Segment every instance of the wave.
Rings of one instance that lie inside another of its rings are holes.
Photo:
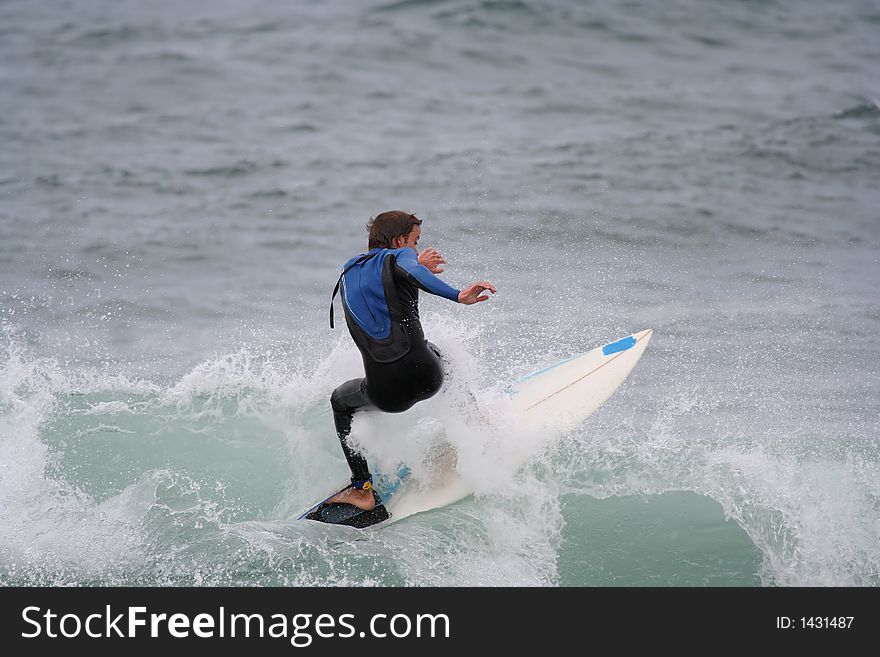
[[[644,570],[615,581],[592,575],[571,547],[588,545],[599,525],[627,544],[654,530],[644,521],[602,520],[605,513],[623,512],[634,498],[655,506],[671,524],[679,508],[702,518],[731,556],[712,577],[710,563],[685,572],[671,558],[653,578],[673,586],[699,577],[727,585],[876,585],[877,541],[872,541],[877,450],[828,452],[827,436],[780,432],[773,418],[784,421],[759,387],[742,385],[739,398],[726,397],[694,360],[696,344],[681,353],[660,340],[637,374],[645,381],[670,380],[669,386],[624,385],[587,425],[535,454],[524,470],[509,469],[501,455],[518,429],[494,413],[494,397],[500,384],[559,357],[538,347],[483,341],[471,326],[426,312],[425,329],[454,365],[446,391],[404,414],[356,417],[354,439],[380,469],[404,459],[415,463],[440,435],[458,446],[460,473],[470,480],[478,494],[454,506],[413,517],[367,537],[347,528],[321,527],[291,519],[348,474],[329,413],[329,394],[339,382],[361,375],[360,355],[341,335],[329,352],[308,347],[248,347],[203,361],[182,376],[166,382],[130,378],[113,368],[68,370],[52,358],[36,358],[10,336],[0,374],[0,457],[6,466],[0,484],[0,579],[4,584],[305,585],[642,585],[653,580]],[[674,551],[700,561],[699,532],[690,531]],[[727,420],[757,403],[765,419],[740,428]],[[683,506],[663,503],[676,491],[689,491]],[[652,555],[648,546],[627,553],[639,563]],[[676,384],[663,371],[672,364],[680,370]],[[473,422],[473,394],[483,419]]]

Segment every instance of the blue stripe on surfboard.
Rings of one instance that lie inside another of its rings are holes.
[[[636,344],[636,340],[632,335],[614,342],[606,345],[602,348],[602,352],[605,356],[627,350]]]
[[[578,354],[578,355],[568,358],[531,373],[519,379],[512,384],[507,387],[511,388],[517,384],[542,374],[553,369],[571,361],[585,354]]]

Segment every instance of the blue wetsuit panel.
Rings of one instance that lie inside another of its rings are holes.
[[[382,271],[387,253],[379,253],[362,264],[354,266],[342,277],[341,288],[347,307],[359,325],[372,337],[378,339],[387,338],[390,333],[391,326],[382,279]],[[346,269],[363,255],[358,255],[346,262],[342,269]],[[373,249],[369,253],[382,251],[382,249]]]
[[[377,248],[370,251],[374,256],[362,264],[353,266],[342,278],[341,287],[348,310],[360,326],[373,338],[379,340],[387,338],[391,331],[391,321],[384,289],[382,274],[386,258],[394,254],[398,266],[411,277],[416,285],[427,292],[457,301],[459,291],[446,284],[418,262],[415,250],[410,248],[392,249]],[[346,262],[343,269],[347,268],[363,255],[359,255]]]

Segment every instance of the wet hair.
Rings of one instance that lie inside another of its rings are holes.
[[[386,211],[370,219],[366,226],[369,235],[367,247],[371,250],[375,248],[392,248],[392,241],[398,237],[407,237],[415,225],[421,225],[422,221],[414,215],[399,211]]]

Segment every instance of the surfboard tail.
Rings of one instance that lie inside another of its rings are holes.
[[[373,490],[374,499],[377,505],[372,509],[366,510],[347,503],[329,503],[325,500],[298,518],[331,524],[344,525],[359,528],[365,528],[388,520],[391,516],[378,494]],[[338,493],[334,493],[326,499],[333,497]]]

